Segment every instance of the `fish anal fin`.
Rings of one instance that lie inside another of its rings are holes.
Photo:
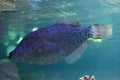
[[[74,51],[69,55],[68,56],[67,55],[65,59],[66,63],[70,64],[74,64],[76,62],[80,59],[87,48],[87,43],[88,42],[84,43],[80,46]]]

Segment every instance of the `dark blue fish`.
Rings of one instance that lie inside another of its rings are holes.
[[[72,54],[84,44],[88,38],[102,38],[110,36],[112,33],[112,28],[108,25],[97,25],[99,24],[92,25],[88,27],[81,27],[76,25],[64,23],[60,23],[44,28],[40,29],[30,33],[23,38],[23,39],[17,47],[10,53],[9,58],[9,59],[22,62],[27,62],[37,64],[43,65],[46,64],[51,64],[56,62]]]

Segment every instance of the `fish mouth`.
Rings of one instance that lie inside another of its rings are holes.
[[[12,53],[11,51],[8,57],[8,59],[11,59],[12,55]]]
[[[10,52],[8,58],[9,59],[13,59],[15,55],[15,51],[14,50]]]

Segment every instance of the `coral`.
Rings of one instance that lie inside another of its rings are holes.
[[[84,75],[86,76],[82,76],[82,77],[78,79],[81,80],[96,80],[94,76],[89,77],[91,76],[88,75]]]

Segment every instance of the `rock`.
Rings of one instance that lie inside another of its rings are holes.
[[[15,64],[7,60],[0,60],[0,80],[20,80],[19,77],[18,73],[18,69]]]

